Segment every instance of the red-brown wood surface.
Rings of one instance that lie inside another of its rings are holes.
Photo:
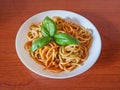
[[[0,90],[120,90],[120,0],[0,0]],[[60,9],[67,10],[75,12],[84,16],[93,22],[99,31],[101,35],[102,41],[102,51],[100,56],[98,60],[91,69],[81,75],[72,78],[60,80],[52,79],[47,78],[39,76],[35,74],[26,68],[22,63],[18,57],[15,48],[15,40],[17,32],[22,23],[30,17],[35,14],[38,13],[48,10],[53,10],[55,9]]]

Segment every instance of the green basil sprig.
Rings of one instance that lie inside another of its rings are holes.
[[[52,41],[54,39],[50,37],[42,37],[40,38],[35,39],[32,43],[32,48],[31,46],[30,52],[33,52],[39,48],[40,48],[46,45]]]
[[[43,36],[54,36],[57,30],[57,27],[54,21],[47,16],[43,21],[41,28],[41,32]]]
[[[74,44],[78,44],[78,40],[72,36],[65,33],[56,33],[54,37],[55,40],[57,44],[62,45],[67,45]]]
[[[32,43],[32,45],[30,51],[31,52],[33,52],[39,48],[41,48],[49,43],[53,40],[58,44],[61,45],[67,45],[74,44],[78,44],[78,40],[74,37],[65,33],[56,33],[57,31],[57,27],[55,23],[52,19],[47,16],[47,18],[46,16],[42,23],[41,30],[41,32],[43,36],[40,38],[35,39]]]

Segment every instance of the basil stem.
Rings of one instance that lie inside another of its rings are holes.
[[[30,52],[33,52],[39,48],[40,48],[46,45],[54,39],[51,37],[43,37],[35,39],[32,43],[32,48],[31,46]]]
[[[46,37],[50,36],[54,36],[56,32],[57,28],[56,24],[55,23],[52,19],[47,16],[46,18],[45,16],[45,20],[44,18],[41,29],[41,32],[43,36],[48,36]]]
[[[67,45],[74,44],[78,44],[78,40],[72,36],[65,33],[56,33],[54,36],[54,40],[55,40],[57,44],[62,45]]]

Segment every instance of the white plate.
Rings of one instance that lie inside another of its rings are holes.
[[[50,78],[58,79],[69,78],[74,76],[79,75],[86,71],[91,67],[93,66],[93,65],[97,60],[100,54],[101,50],[101,40],[100,35],[97,29],[96,28],[89,20],[82,16],[73,12],[61,10],[50,10],[52,11],[47,11],[39,13],[33,16],[24,22],[20,28],[18,32],[16,37],[16,41],[15,46],[16,44],[16,50],[19,57],[23,64],[29,69],[35,73],[39,75],[44,76]],[[57,73],[53,73],[48,70],[43,70],[43,66],[40,65],[33,60],[32,59],[29,55],[27,51],[24,49],[24,45],[27,40],[26,35],[29,30],[29,27],[31,22],[38,23],[43,20],[46,16],[52,17],[55,16],[59,16],[64,18],[68,18],[74,22],[78,23],[79,24],[80,24],[86,28],[88,28],[92,30],[93,32],[93,41],[92,45],[90,49],[89,56],[85,63],[81,66],[77,68],[71,72],[65,72]]]

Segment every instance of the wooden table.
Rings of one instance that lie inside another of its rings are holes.
[[[0,90],[120,90],[120,0],[0,0]],[[99,31],[101,35],[102,41],[102,52],[98,60],[93,67],[86,72],[81,75],[72,78],[60,80],[53,79],[49,79],[44,77],[39,76],[35,74],[26,68],[22,63],[18,57],[15,48],[15,40],[17,32],[22,23],[30,17],[35,14],[38,13],[48,10],[53,10],[56,9],[60,9],[67,10],[75,12],[84,16],[93,22]]]

